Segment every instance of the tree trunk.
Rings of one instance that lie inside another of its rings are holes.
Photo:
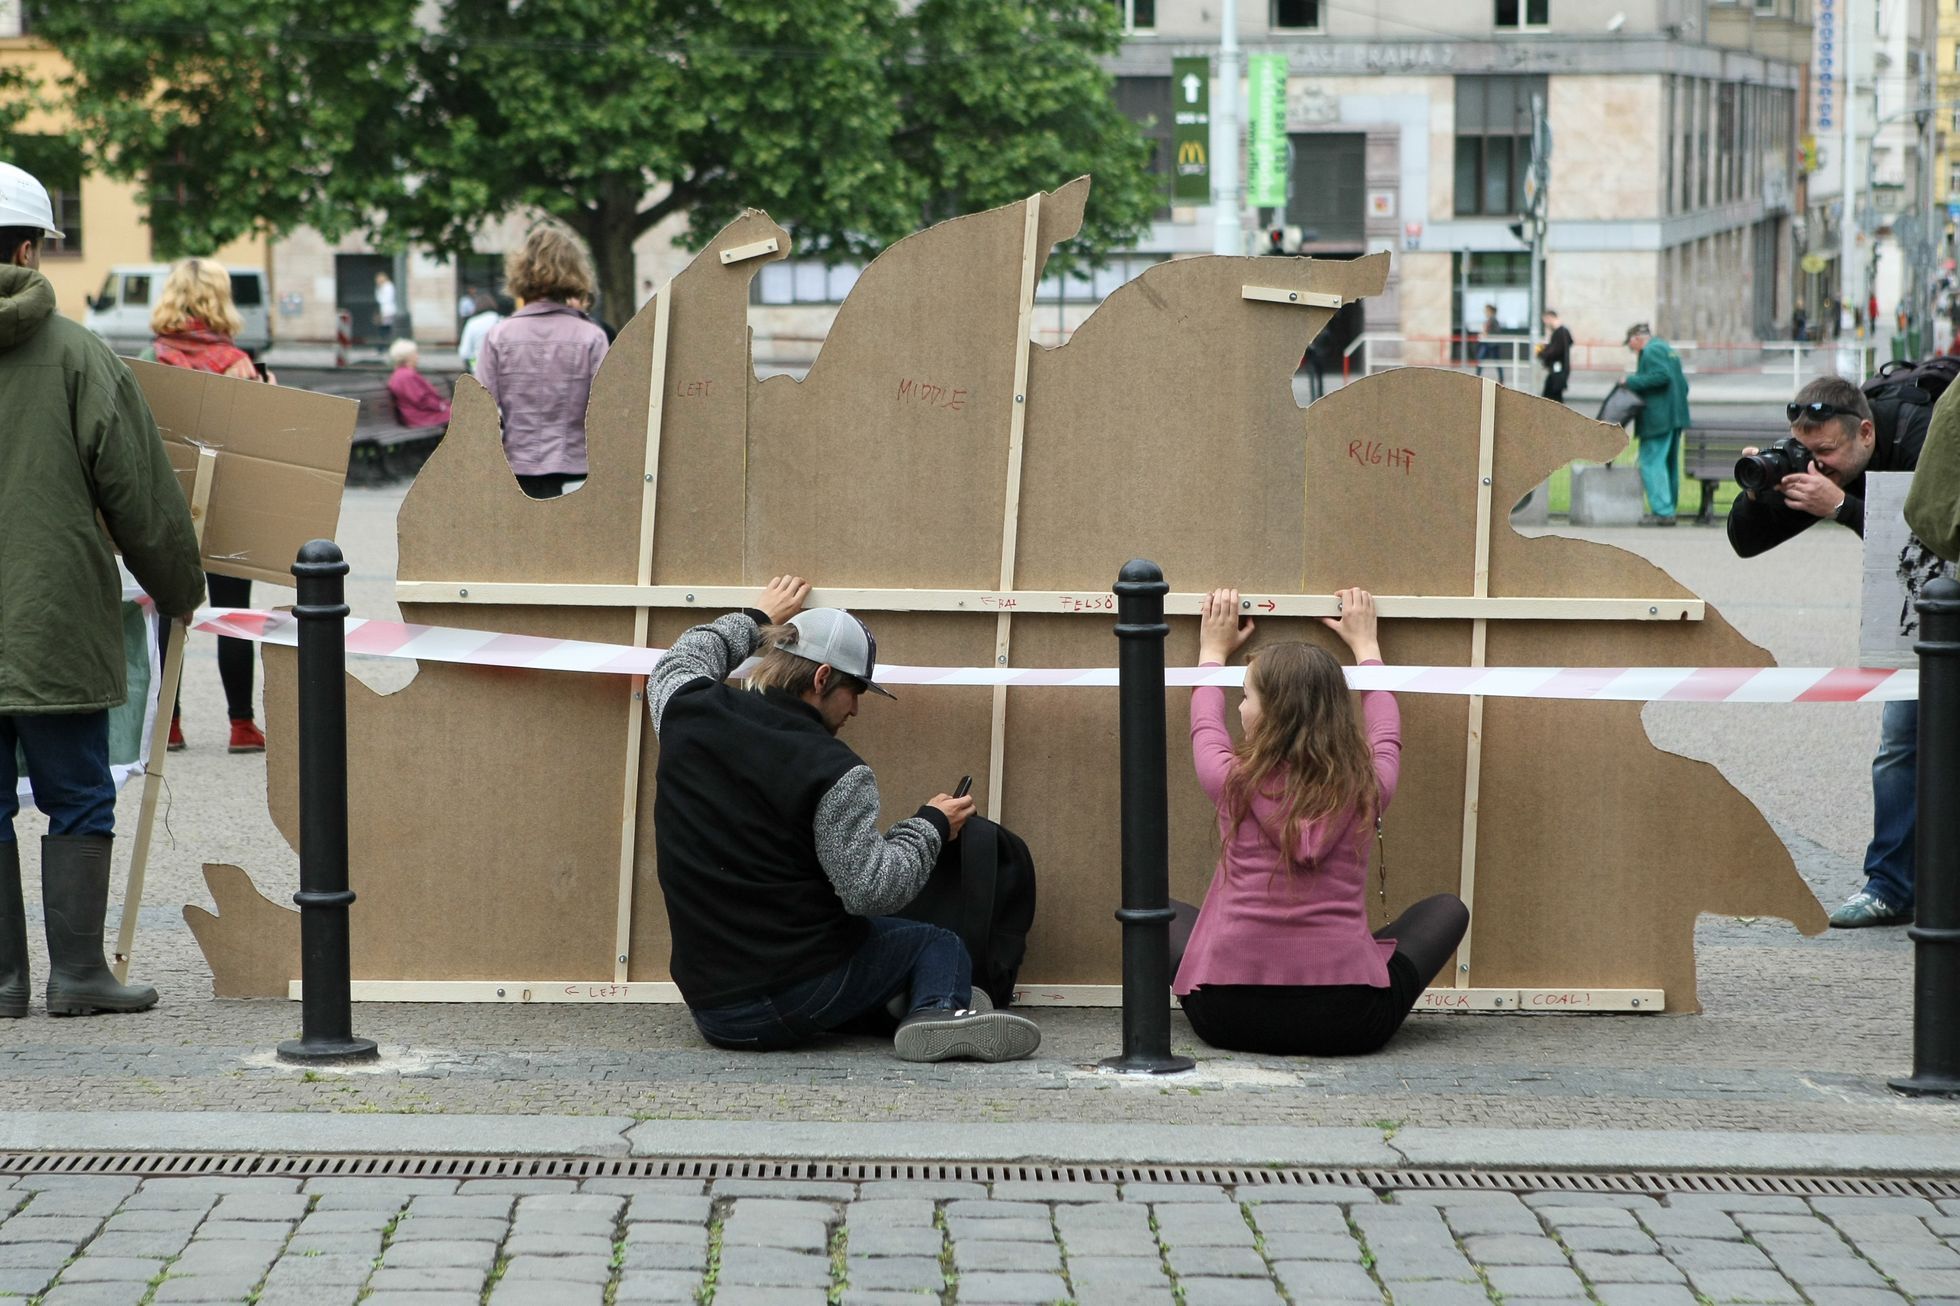
[[[583,233],[591,249],[601,297],[598,315],[617,330],[629,323],[639,305],[633,247],[637,199],[627,186],[609,179],[604,186],[604,196],[583,225]]]

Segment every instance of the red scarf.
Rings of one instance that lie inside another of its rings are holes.
[[[230,338],[206,327],[199,321],[192,319],[180,331],[156,337],[153,343],[157,361],[166,365],[223,374],[241,360],[248,360],[249,356],[235,346]]]

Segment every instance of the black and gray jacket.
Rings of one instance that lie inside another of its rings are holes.
[[[739,690],[723,682],[758,645],[760,613],[734,613],[683,633],[658,663],[648,683],[649,711],[660,740],[654,820],[659,875],[672,935],[671,974],[690,1007],[713,1008],[760,997],[844,965],[868,935],[864,917],[898,911],[920,892],[950,832],[942,814],[929,807],[879,833],[880,799],[872,770],[825,727],[816,709],[788,694]]]

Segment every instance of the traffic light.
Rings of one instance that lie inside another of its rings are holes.
[[[1285,233],[1282,228],[1273,228],[1268,231],[1268,253],[1275,255],[1285,254],[1284,243]]]

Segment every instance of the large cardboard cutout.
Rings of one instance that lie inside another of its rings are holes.
[[[398,534],[406,620],[597,641],[659,643],[721,609],[695,593],[800,572],[827,588],[864,591],[886,660],[911,664],[1093,666],[1114,661],[1108,586],[1126,558],[1152,557],[1181,593],[1222,585],[1292,597],[1358,584],[1388,595],[1487,597],[1693,599],[1649,563],[1604,545],[1516,536],[1498,513],[1567,461],[1609,458],[1623,437],[1567,409],[1463,375],[1405,368],[1355,383],[1301,411],[1290,382],[1306,346],[1341,304],[1381,290],[1387,260],[1197,258],[1158,265],[1108,298],[1065,346],[1030,346],[1029,311],[1047,251],[1078,229],[1087,179],[1024,203],[944,223],[894,246],[864,271],[806,379],[754,379],[745,310],[758,259],[785,254],[789,237],[759,212],[733,222],[620,336],[592,391],[588,484],[562,500],[528,501],[511,478],[488,395],[463,382],[449,434],[402,504]],[[664,980],[668,951],[651,827],[655,740],[625,679],[429,664],[392,696],[348,682],[354,977],[370,981],[549,981],[602,998]],[[1403,789],[1387,819],[1381,920],[1422,896],[1474,885],[1475,985],[1666,990],[1669,1009],[1695,1010],[1693,919],[1698,910],[1786,916],[1814,932],[1823,915],[1764,819],[1711,768],[1652,748],[1634,705],[1406,697]],[[1116,694],[1102,689],[922,688],[866,704],[847,737],[878,771],[890,821],[971,772],[980,804],[1029,839],[1043,886],[1022,980],[1036,990],[1119,980]],[[1711,611],[1700,621],[1422,619],[1384,622],[1386,655],[1398,664],[1745,665],[1769,661]],[[186,909],[223,994],[284,993],[272,941],[290,918],[230,873],[211,881],[222,914]],[[1173,894],[1199,899],[1217,854],[1212,812],[1188,771],[1185,691],[1170,692]],[[297,840],[291,653],[266,648],[270,802],[282,832]],[[1330,639],[1317,622],[1300,616],[1262,621],[1259,639]],[[1196,619],[1174,618],[1169,658],[1195,658]],[[1706,832],[1693,859],[1674,848],[1677,828]]]

